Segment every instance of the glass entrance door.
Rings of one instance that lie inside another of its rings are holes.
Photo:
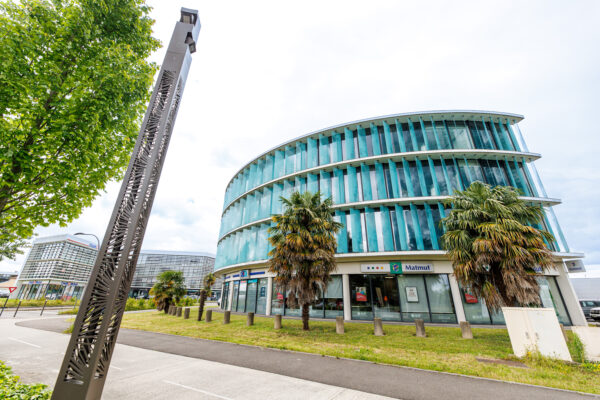
[[[373,308],[374,316],[386,320],[398,321],[401,320],[399,293],[396,278],[395,276],[381,275],[372,275],[371,279],[373,298]]]
[[[257,279],[251,279],[253,280],[248,280],[246,300],[246,307],[245,312],[255,312],[256,308],[257,296],[257,288],[258,284]]]

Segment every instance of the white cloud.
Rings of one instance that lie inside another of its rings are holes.
[[[600,194],[596,152],[600,145],[597,121],[597,94],[600,90],[600,54],[595,50],[600,39],[597,23],[600,16],[600,3],[592,0],[566,3],[558,1],[364,2],[353,1],[259,2],[152,1],[156,36],[167,45],[181,6],[199,9],[202,27],[175,129],[144,242],[144,248],[215,252],[225,187],[234,173],[246,162],[275,145],[308,132],[342,122],[391,113],[452,108],[482,109],[522,113],[526,118],[520,125],[530,150],[544,155],[536,164],[549,195],[564,199],[555,211],[572,249],[587,253],[586,263],[599,264],[600,211],[595,203]],[[81,217],[66,228],[52,227],[37,230],[40,235],[82,231],[103,235],[120,184],[114,183]],[[14,269],[19,263],[0,262],[0,269]],[[164,48],[151,57],[160,63],[164,54]]]

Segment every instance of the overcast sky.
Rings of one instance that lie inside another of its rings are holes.
[[[202,27],[143,246],[147,249],[215,252],[226,183],[241,166],[264,151],[291,138],[335,124],[393,113],[447,109],[490,110],[523,114],[526,118],[519,124],[530,151],[543,154],[536,164],[549,197],[561,198],[564,203],[554,208],[571,249],[586,253],[586,266],[600,265],[600,190],[598,100],[600,89],[600,3],[596,1],[431,1],[411,2],[305,1],[292,3],[279,1],[152,1],[156,37],[167,45],[182,6],[199,10]],[[103,237],[121,182],[112,182],[94,204],[65,229],[55,226],[37,229],[38,236],[85,231]],[[0,271],[19,271],[24,259],[23,255],[16,260],[0,262]],[[165,52],[162,48],[151,58],[159,64]]]

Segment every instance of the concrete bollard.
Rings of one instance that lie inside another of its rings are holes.
[[[336,319],[336,333],[339,334],[343,334],[345,333],[344,322],[344,317],[342,316],[337,316]]]
[[[177,307],[176,314],[177,317],[181,317],[182,315],[182,307]]]
[[[188,307],[187,306],[184,310],[184,319],[189,319],[190,313],[190,308]]]
[[[224,314],[223,324],[229,324],[230,322],[230,311],[225,311]]]
[[[416,327],[416,336],[419,337],[426,337],[425,327],[423,319],[416,319],[414,320]]]
[[[175,315],[175,307],[174,305],[170,305],[169,308],[168,314],[171,315]]]
[[[205,322],[211,322],[212,320],[212,310],[207,310],[205,316]]]
[[[374,324],[374,335],[377,336],[384,336],[385,334],[383,330],[383,327],[381,318],[374,318],[373,322]]]
[[[276,329],[277,330],[282,328],[282,315],[275,315],[274,318],[274,329]]]
[[[248,312],[247,315],[247,320],[246,324],[247,326],[251,326],[254,325],[254,313],[252,312]]]
[[[460,321],[459,325],[461,330],[462,338],[467,339],[473,339],[473,335],[471,330],[470,323],[467,321]]]

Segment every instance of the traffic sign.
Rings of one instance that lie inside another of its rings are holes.
[[[15,292],[14,291],[18,288],[16,287],[9,287],[8,290],[9,288],[9,293]]]

